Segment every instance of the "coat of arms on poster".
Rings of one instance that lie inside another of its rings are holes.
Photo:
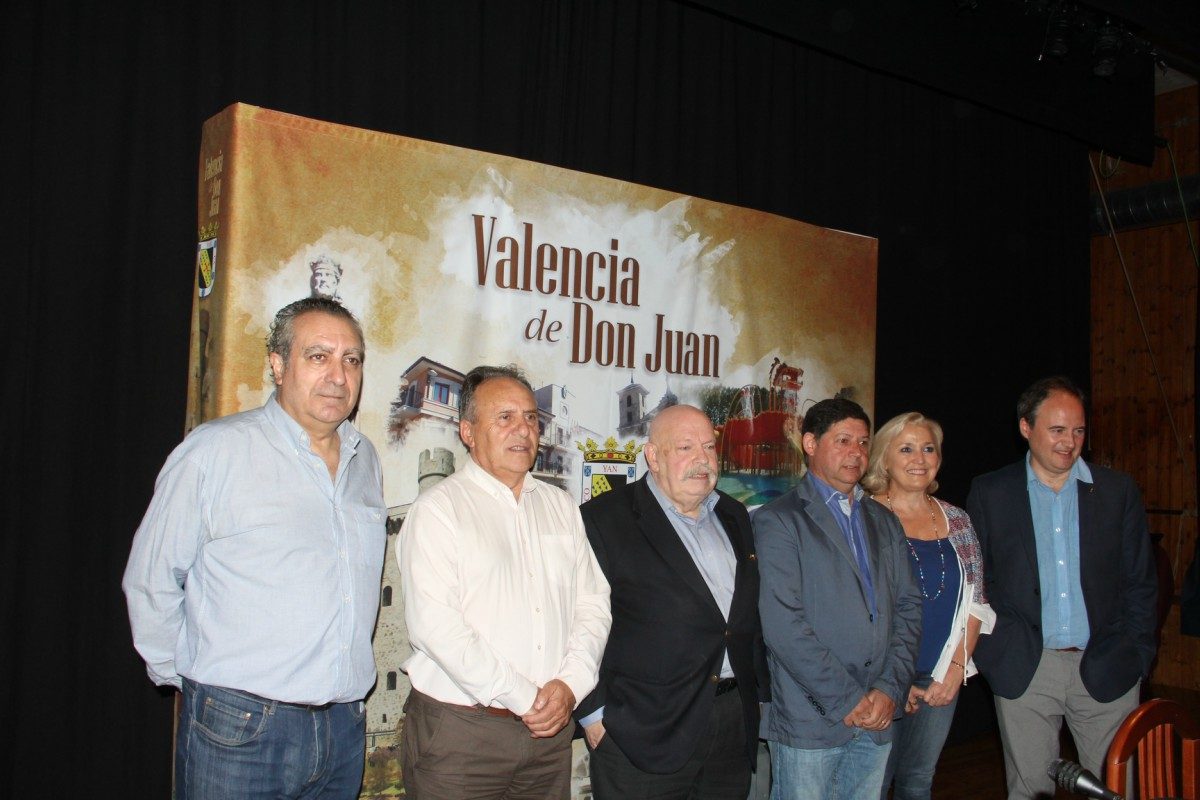
[[[577,443],[577,447],[584,455],[582,495],[584,503],[595,496],[634,481],[637,476],[637,458],[643,447],[631,438],[622,447],[614,437],[609,437],[601,448],[594,440],[589,438],[583,443]]]

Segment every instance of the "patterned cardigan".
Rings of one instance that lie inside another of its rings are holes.
[[[965,579],[973,590],[972,601],[978,604],[987,604],[983,578],[983,568],[981,548],[968,514],[962,509],[937,498],[934,498],[944,512],[949,524],[949,540],[965,569]]]

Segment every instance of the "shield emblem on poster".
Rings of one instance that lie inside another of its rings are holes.
[[[581,495],[584,503],[598,495],[636,480],[636,460],[643,447],[634,440],[629,440],[622,447],[614,437],[609,437],[602,447],[590,438],[583,443],[576,443],[577,448],[583,452],[582,487]]]

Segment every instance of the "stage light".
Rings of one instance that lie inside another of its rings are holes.
[[[1047,40],[1044,52],[1057,59],[1062,60],[1069,51],[1069,38],[1073,24],[1071,10],[1067,8],[1058,7],[1048,23]]]
[[[1106,19],[1104,24],[1097,31],[1093,48],[1094,63],[1093,74],[1099,77],[1110,77],[1116,72],[1116,62],[1121,50],[1123,35],[1123,29]]]

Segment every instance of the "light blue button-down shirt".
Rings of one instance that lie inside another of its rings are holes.
[[[361,700],[376,682],[371,636],[377,613],[386,530],[380,466],[373,446],[346,421],[339,428],[340,462],[333,481],[322,458],[311,452],[309,437],[272,396],[262,408],[218,419],[198,427],[171,453],[156,482],[153,500],[135,536],[123,582],[136,647],[155,683],[181,686],[181,675],[201,683],[238,689],[285,702],[316,704]]]
[[[1089,643],[1090,631],[1081,585],[1078,498],[1078,481],[1091,484],[1094,478],[1083,459],[1077,459],[1062,489],[1056,492],[1038,479],[1032,467],[1031,455],[1026,456],[1027,482],[1036,543],[1041,599],[1043,646],[1048,649],[1083,648]]]
[[[813,485],[826,504],[850,547],[863,578],[864,586],[873,616],[877,613],[876,598],[866,545],[861,503],[865,493],[857,483],[852,490],[854,496],[852,503],[850,496],[837,490],[809,471]]]
[[[652,473],[647,475],[647,484],[697,567],[727,622],[734,592],[737,563],[732,545],[726,532],[714,512],[719,497],[716,491],[711,492],[699,506],[697,518],[693,518],[679,512],[658,486]],[[734,677],[726,650],[723,660],[721,678]]]

